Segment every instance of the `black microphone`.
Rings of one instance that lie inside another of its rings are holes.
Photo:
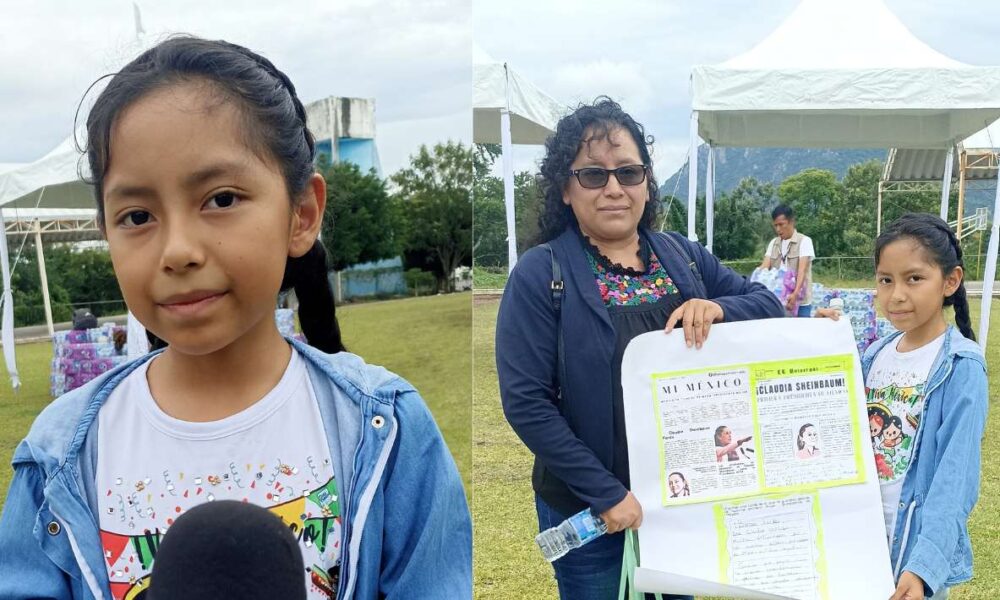
[[[260,506],[236,501],[215,501],[196,506],[179,517],[162,538],[154,560],[148,600],[205,600],[223,598],[240,598],[244,600],[306,600],[307,596],[303,558],[296,538],[282,520]]]

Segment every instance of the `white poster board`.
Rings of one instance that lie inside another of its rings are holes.
[[[686,347],[681,330],[668,334],[653,332],[635,338],[624,352],[622,377],[632,490],[643,507],[643,522],[638,534],[641,562],[635,573],[635,586],[640,591],[748,598],[792,598],[798,600],[886,600],[894,591],[878,483],[868,429],[864,386],[855,341],[849,323],[824,319],[772,319],[715,325],[701,350]]]

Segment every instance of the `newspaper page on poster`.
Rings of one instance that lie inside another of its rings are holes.
[[[893,594],[893,586],[874,460],[867,434],[860,365],[849,325],[824,319],[772,320],[715,325],[701,351],[685,347],[683,336],[654,332],[635,338],[626,350],[622,370],[632,490],[643,506],[644,518],[638,537],[642,560],[636,571],[636,587],[642,591],[747,598],[791,598],[801,600],[852,598],[883,600]]]

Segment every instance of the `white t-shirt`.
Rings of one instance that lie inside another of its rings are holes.
[[[135,370],[116,387],[99,413],[97,477],[100,534],[115,600],[148,587],[153,558],[160,539],[178,517],[192,507],[205,502],[225,499],[249,502],[268,508],[288,525],[299,540],[305,567],[304,577],[311,600],[334,598],[339,577],[341,525],[338,491],[321,416],[303,359],[293,348],[290,363],[278,384],[260,400],[235,415],[214,422],[186,422],[163,413],[151,395],[146,375],[151,360]]]
[[[816,258],[813,242],[809,236],[803,235],[799,250],[799,254],[800,258]],[[781,256],[784,257],[788,255],[788,248],[791,242],[791,238],[786,240],[781,240]],[[764,255],[767,259],[772,255],[774,244],[776,238],[772,238],[768,245]],[[777,268],[783,265],[779,264],[770,266]],[[783,259],[781,262],[784,263]]]
[[[934,340],[917,349],[907,352],[898,351],[895,343],[884,347],[875,358],[866,381],[866,389],[870,431],[881,489],[882,502],[888,537],[892,536],[905,474],[911,462],[914,441],[924,404],[924,389],[931,368],[944,342],[944,333]]]

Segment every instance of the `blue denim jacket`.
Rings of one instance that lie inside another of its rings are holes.
[[[291,341],[303,356],[316,394],[337,479],[348,483],[344,490],[341,568],[338,599],[411,598],[446,599],[471,598],[471,522],[459,475],[436,424],[420,396],[409,384],[382,368],[365,364],[358,356],[343,352],[331,356],[298,342]],[[112,599],[95,512],[97,413],[115,386],[152,354],[107,373],[54,401],[37,417],[27,437],[16,448],[12,462],[15,472],[0,520],[0,598]]]
[[[988,393],[985,360],[979,345],[963,336],[953,327],[949,327],[943,346],[928,376],[923,410],[915,437],[912,460],[904,478],[890,550],[893,573],[897,581],[903,571],[910,571],[923,579],[929,595],[972,578],[972,551],[967,525],[969,515],[977,500],[979,492],[981,441],[987,417]],[[865,380],[879,350],[898,339],[898,333],[873,343],[865,353],[862,363]]]

